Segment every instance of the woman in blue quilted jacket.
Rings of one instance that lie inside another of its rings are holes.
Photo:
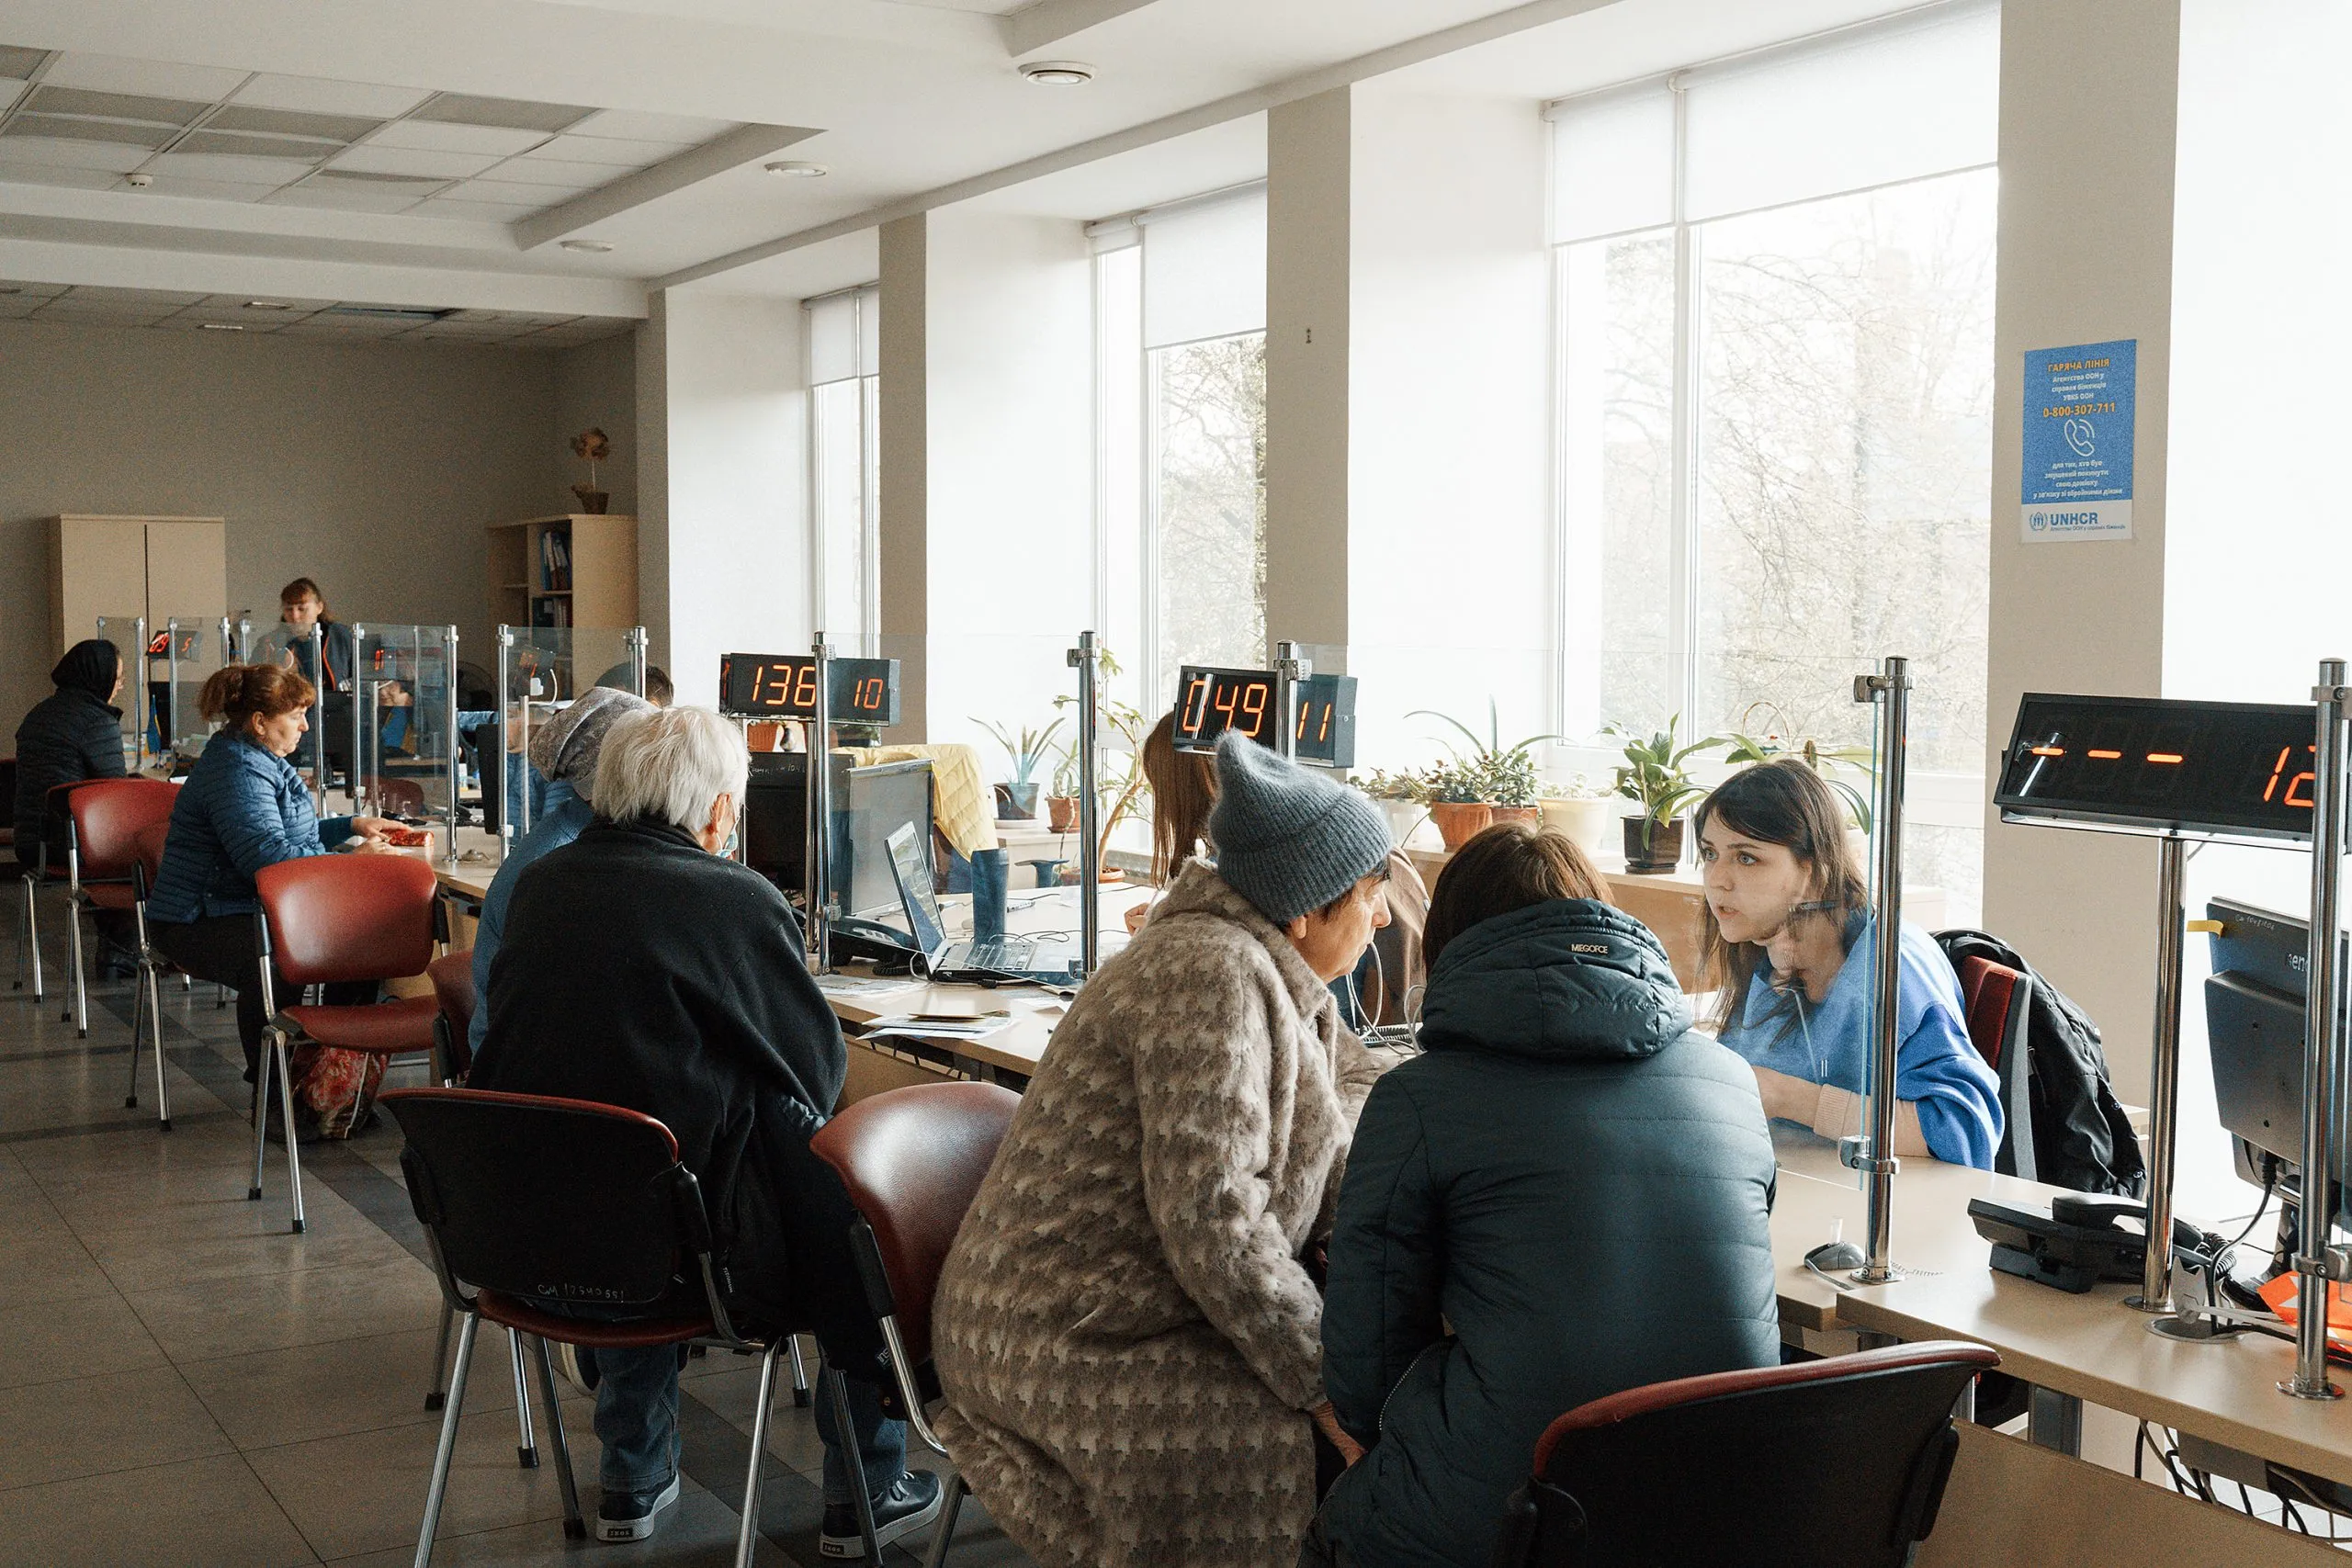
[[[300,775],[288,760],[306,731],[314,692],[308,678],[276,665],[232,665],[209,677],[199,697],[203,717],[222,720],[175,802],[157,881],[149,899],[150,935],[156,947],[188,975],[234,987],[248,1082],[256,1077],[266,1023],[254,939],[255,874],[265,866],[339,848],[369,851],[386,848],[380,835],[396,824],[373,817],[317,818]]]

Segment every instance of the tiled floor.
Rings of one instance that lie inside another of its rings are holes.
[[[387,1127],[304,1153],[308,1234],[288,1235],[284,1166],[274,1145],[265,1201],[249,1203],[250,1135],[232,1011],[215,1009],[210,987],[164,993],[174,1132],[155,1130],[149,1065],[137,1111],[123,1107],[133,991],[126,981],[94,987],[89,1040],[59,1020],[62,943],[50,941],[50,999],[0,990],[0,1567],[277,1568],[328,1562],[386,1568],[411,1562],[440,1418],[424,1409],[440,1303],[398,1173],[396,1135]],[[758,1375],[755,1361],[716,1354],[689,1366],[682,1408],[687,1478],[656,1540],[628,1548],[564,1541],[551,1448],[541,1432],[542,1468],[518,1466],[511,1366],[503,1337],[482,1336],[435,1561],[447,1565],[730,1562]],[[758,1562],[816,1566],[819,1446],[809,1414],[781,1398],[772,1422]],[[1029,1562],[969,1503],[949,1561],[959,1568],[1024,1568]],[[586,1400],[571,1399],[563,1412],[585,1506],[593,1512],[597,1450]],[[916,1563],[903,1542],[885,1551],[889,1563]],[[948,1469],[916,1446],[914,1464]]]

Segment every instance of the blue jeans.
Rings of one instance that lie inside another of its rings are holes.
[[[676,1472],[681,1444],[677,1428],[681,1349],[672,1345],[644,1348],[582,1348],[582,1359],[593,1357],[597,1378],[594,1429],[604,1450],[599,1480],[605,1493],[652,1493],[666,1487]],[[888,1493],[905,1471],[905,1426],[882,1415],[876,1388],[854,1379],[845,1382],[853,1426],[870,1495]],[[820,1392],[815,1401],[819,1434],[823,1442],[823,1492],[826,1504],[849,1505],[854,1501],[830,1399]]]

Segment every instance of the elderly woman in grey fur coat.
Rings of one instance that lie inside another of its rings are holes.
[[[1218,751],[1217,864],[1187,867],[1131,946],[1102,967],[1058,1029],[945,1263],[934,1307],[934,1351],[946,1398],[938,1425],[955,1462],[991,1517],[1045,1568],[1291,1568],[1317,1500],[1316,1427],[1352,1459],[1322,1392],[1318,1295],[1301,1258],[1312,1237],[1328,1234],[1352,1123],[1379,1068],[1339,1021],[1328,981],[1350,970],[1385,916],[1386,829],[1364,797],[1229,734]]]

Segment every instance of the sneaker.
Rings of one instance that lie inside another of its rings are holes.
[[[910,1470],[873,1504],[876,1545],[885,1547],[901,1538],[926,1529],[939,1516],[945,1490],[934,1472]],[[820,1556],[835,1559],[864,1559],[865,1552],[854,1506],[828,1504],[824,1511],[820,1544]]]
[[[660,1492],[605,1493],[601,1501],[595,1528],[598,1539],[606,1542],[628,1542],[649,1539],[654,1534],[660,1512],[676,1501],[680,1492],[680,1481],[674,1476]]]
[[[549,1340],[548,1348],[554,1369],[577,1393],[594,1398],[598,1380],[596,1366],[593,1356],[583,1356],[576,1346]]]

